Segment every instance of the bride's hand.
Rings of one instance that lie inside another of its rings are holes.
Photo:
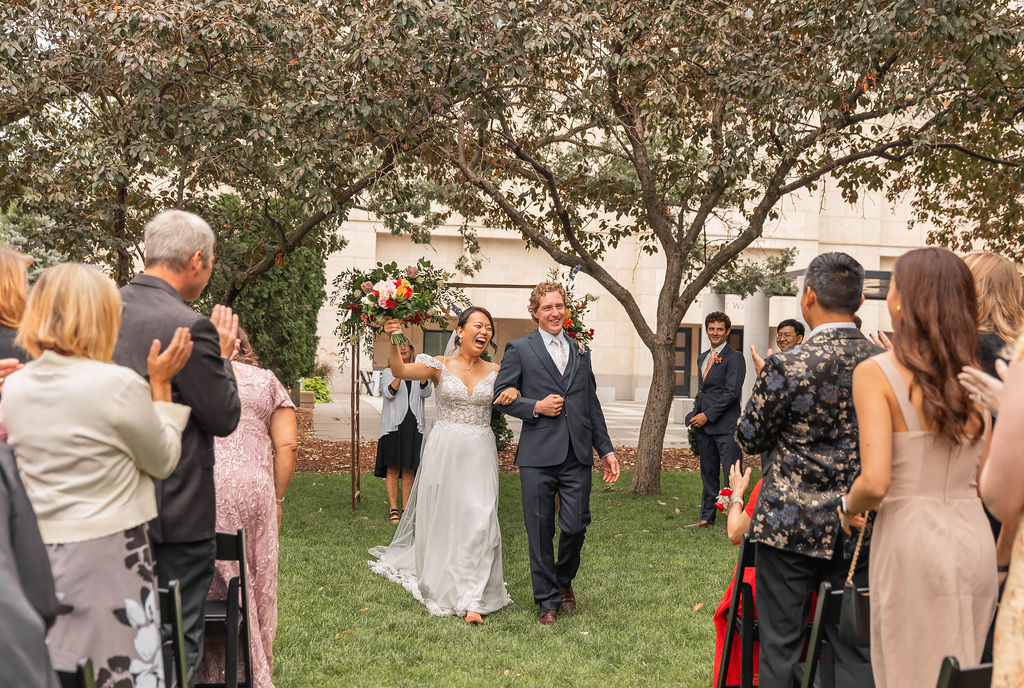
[[[507,405],[519,398],[520,394],[516,388],[505,388],[496,398],[493,403],[493,405]]]
[[[401,333],[402,329],[402,325],[400,320],[396,319],[389,319],[384,323],[383,327],[386,334],[390,335],[397,334]]]

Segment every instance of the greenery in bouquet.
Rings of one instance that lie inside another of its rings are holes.
[[[568,336],[576,341],[581,349],[587,346],[592,340],[594,336],[594,328],[588,328],[585,322],[585,316],[590,304],[597,300],[597,297],[588,293],[581,297],[577,297],[573,288],[575,277],[580,267],[574,267],[570,273],[567,280],[561,280],[555,271],[549,276],[552,281],[562,284],[566,294],[566,307],[565,318],[563,322],[563,330]]]
[[[382,332],[385,321],[393,318],[412,324],[431,322],[447,328],[448,318],[468,302],[462,290],[448,284],[453,274],[433,266],[428,260],[420,258],[416,264],[401,268],[394,262],[386,264],[378,262],[376,267],[371,270],[350,269],[339,275],[334,282],[334,301],[341,312],[337,333],[342,340],[351,345],[363,337],[368,351],[372,351],[373,339]],[[404,334],[391,335],[391,342],[396,345],[408,341]]]

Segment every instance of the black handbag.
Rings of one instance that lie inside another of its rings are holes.
[[[840,612],[839,637],[842,642],[852,646],[870,647],[870,607],[869,590],[858,590],[853,582],[853,577],[867,525],[859,530],[860,532],[847,577],[844,586]]]

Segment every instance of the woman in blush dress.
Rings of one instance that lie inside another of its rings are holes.
[[[424,444],[421,461],[408,504],[390,546],[369,550],[378,560],[370,563],[372,570],[402,585],[435,616],[455,615],[465,617],[466,623],[481,624],[484,616],[511,603],[503,578],[500,531],[497,514],[498,496],[497,450],[490,426],[492,392],[498,366],[481,359],[486,347],[493,346],[494,326],[489,312],[474,306],[462,312],[445,356],[418,355],[415,363],[404,364],[397,346],[390,345],[389,362],[395,378],[434,382],[436,388],[437,418]],[[518,391],[509,388],[494,403],[508,404],[518,398]],[[402,331],[399,320],[389,320],[384,331],[391,335]]]
[[[859,363],[853,375],[853,392],[859,428],[862,471],[842,500],[840,516],[843,529],[848,532],[856,513],[878,509],[872,536],[869,573],[872,670],[877,688],[935,685],[944,656],[956,656],[963,666],[978,664],[996,605],[997,588],[995,547],[978,493],[977,478],[990,418],[955,380],[962,367],[976,362],[978,310],[974,281],[965,263],[950,251],[934,247],[909,251],[896,261],[886,302],[895,330],[892,350]]]
[[[234,533],[240,525],[245,530],[250,642],[253,683],[257,688],[272,688],[273,655],[272,648],[277,626],[278,536],[285,493],[290,482],[296,461],[297,431],[294,404],[273,372],[259,367],[245,332],[239,329],[239,354],[233,365],[237,380],[242,409],[238,427],[230,436],[216,439],[214,472],[217,504],[217,531]],[[222,639],[208,638],[198,683],[224,682],[224,644]],[[232,562],[218,562],[208,599],[225,599],[229,580],[238,574],[238,565]]]

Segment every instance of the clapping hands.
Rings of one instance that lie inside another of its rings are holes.
[[[771,357],[774,353],[773,349],[769,348],[763,358],[759,355],[754,345],[750,346],[751,355],[756,374],[759,374],[763,368],[765,363],[765,359]]]
[[[240,344],[238,337],[239,317],[232,312],[230,307],[218,304],[213,308],[210,318],[218,333],[221,355],[233,361],[238,355]]]
[[[999,377],[994,377],[973,366],[964,366],[962,370],[958,375],[958,380],[974,400],[981,404],[984,409],[993,415],[998,415],[1005,377],[1009,367],[1003,360],[997,359],[995,365],[996,371]]]

